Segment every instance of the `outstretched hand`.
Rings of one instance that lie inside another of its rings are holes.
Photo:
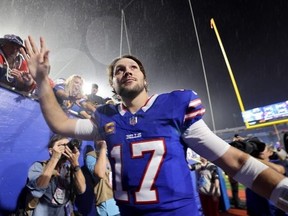
[[[20,49],[21,53],[24,57],[27,62],[29,69],[30,72],[34,80],[38,83],[44,80],[48,76],[50,69],[49,59],[48,56],[49,52],[46,48],[46,46],[44,38],[40,37],[40,51],[39,49],[31,36],[27,36],[29,37],[25,41],[26,53],[23,48]]]

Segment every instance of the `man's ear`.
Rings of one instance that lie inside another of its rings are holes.
[[[112,92],[116,94],[116,93],[113,82],[110,82],[110,85],[112,89]]]
[[[144,86],[147,92],[148,86],[148,84],[146,80],[144,80]]]

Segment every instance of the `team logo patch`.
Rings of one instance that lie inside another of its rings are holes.
[[[129,120],[129,124],[134,126],[135,125],[137,124],[137,119],[138,121],[137,116],[132,116]]]
[[[115,133],[115,123],[114,122],[110,122],[106,124],[104,128],[106,134],[111,134]]]

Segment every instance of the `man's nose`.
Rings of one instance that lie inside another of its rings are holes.
[[[127,76],[132,74],[131,70],[127,67],[125,69],[124,76]]]

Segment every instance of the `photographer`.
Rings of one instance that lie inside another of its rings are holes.
[[[73,206],[71,201],[74,199],[74,195],[84,193],[86,189],[86,185],[84,176],[79,165],[79,161],[78,161],[80,153],[78,149],[80,145],[79,140],[71,140],[70,143],[68,138],[58,135],[54,135],[50,140],[48,146],[50,157],[48,161],[39,162],[39,161],[33,163],[29,169],[27,186],[33,198],[28,202],[27,207],[33,210],[33,216],[45,216],[51,215],[56,216],[71,215],[73,211]]]
[[[119,209],[113,197],[112,178],[111,167],[107,157],[107,145],[105,141],[103,140],[96,141],[95,139],[95,150],[88,152],[85,157],[85,164],[93,178],[94,184],[94,190],[96,209],[96,216],[120,216]]]
[[[237,139],[230,143],[232,146],[246,153],[247,153],[256,158],[271,168],[282,174],[285,174],[285,169],[283,166],[270,162],[270,161],[269,157],[273,155],[273,151],[269,150],[269,147],[257,137],[250,137],[252,138],[243,139]]]

